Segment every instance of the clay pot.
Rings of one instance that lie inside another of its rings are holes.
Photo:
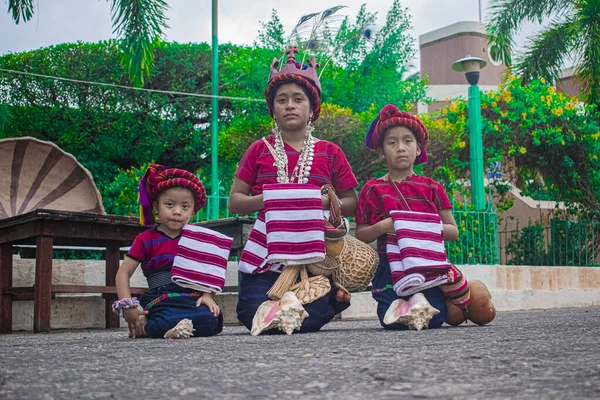
[[[457,306],[449,301],[446,301],[447,311],[447,318],[446,323],[452,326],[457,326],[465,322],[467,319],[461,308]]]
[[[468,305],[467,318],[474,323],[480,325],[484,325],[492,321],[496,315],[496,310],[491,298],[492,297],[489,291],[483,282],[476,280],[469,281],[470,289],[470,300]]]
[[[344,246],[344,240],[340,239],[341,240],[327,240],[325,241],[326,247],[326,252],[327,256],[334,257],[336,257],[340,255]]]

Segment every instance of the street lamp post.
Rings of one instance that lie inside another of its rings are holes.
[[[482,58],[468,56],[453,63],[452,69],[459,72],[465,72],[466,79],[470,85],[468,91],[468,106],[470,161],[470,172],[472,203],[477,210],[485,210],[484,176],[483,155],[480,92],[478,85],[479,78],[479,72],[487,63]]]
[[[212,0],[212,83],[212,100],[211,107],[212,111],[211,134],[211,193],[212,201],[210,209],[210,219],[215,220],[219,218],[219,195],[218,172],[218,0]]]

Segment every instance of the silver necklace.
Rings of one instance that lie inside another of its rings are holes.
[[[274,164],[277,168],[277,183],[294,183],[295,180],[298,183],[308,183],[308,179],[313,161],[314,155],[314,146],[316,141],[311,133],[312,129],[307,130],[306,137],[303,143],[300,155],[297,163],[290,177],[288,167],[288,158],[284,146],[284,142],[280,131],[277,126],[273,130],[275,137],[275,162]]]

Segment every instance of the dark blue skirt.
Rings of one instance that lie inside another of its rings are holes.
[[[165,298],[152,306],[148,311],[148,322],[145,327],[146,332],[150,337],[157,338],[163,338],[165,333],[177,325],[178,322],[186,318],[191,320],[193,324],[195,337],[208,336],[212,336],[221,332],[223,327],[223,321],[222,310],[217,318],[210,311],[207,306],[203,305],[197,308],[196,303],[199,297],[195,296],[180,296]],[[140,301],[141,306],[144,307],[153,300],[166,293],[192,293],[193,290],[181,287],[174,283],[170,283],[147,291],[141,296]]]
[[[250,330],[252,326],[252,321],[259,306],[265,301],[270,300],[266,293],[270,290],[280,274],[275,272],[264,272],[266,273],[249,274],[241,273],[237,307],[237,316],[239,321]],[[303,322],[299,332],[315,332],[319,330],[326,324],[333,319],[335,315],[341,312],[350,306],[350,303],[344,302],[338,302],[335,297],[336,290],[334,288],[326,295],[304,306],[305,309],[309,315]],[[273,329],[262,333],[280,333],[279,329]],[[309,276],[313,276],[309,272]]]
[[[380,262],[372,283],[373,285],[373,292],[372,296],[377,302],[377,314],[380,322],[384,329],[399,330],[405,330],[409,329],[407,325],[400,323],[385,325],[383,319],[392,302],[400,298],[408,300],[410,296],[406,297],[399,297],[393,289],[392,284],[391,272],[387,256],[380,253]],[[443,293],[439,287],[436,287],[421,291],[431,305],[441,312],[434,316],[429,323],[429,329],[440,328],[447,319],[447,311],[446,300]]]

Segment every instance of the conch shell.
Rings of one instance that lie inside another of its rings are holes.
[[[277,328],[290,335],[296,330],[300,329],[303,321],[308,315],[299,300],[293,292],[289,291],[284,293],[280,300],[269,300],[262,303],[259,307],[254,317],[251,332],[251,336],[256,336],[265,331],[270,329]]]
[[[433,316],[440,312],[430,304],[422,293],[416,293],[407,301],[400,299],[395,300],[390,306],[383,319],[384,324],[389,325],[396,323],[401,323],[405,324],[411,329],[419,330],[428,328],[429,323]]]
[[[164,338],[167,339],[186,339],[192,337],[195,330],[193,327],[193,322],[189,319],[182,319],[176,326],[165,333]]]

